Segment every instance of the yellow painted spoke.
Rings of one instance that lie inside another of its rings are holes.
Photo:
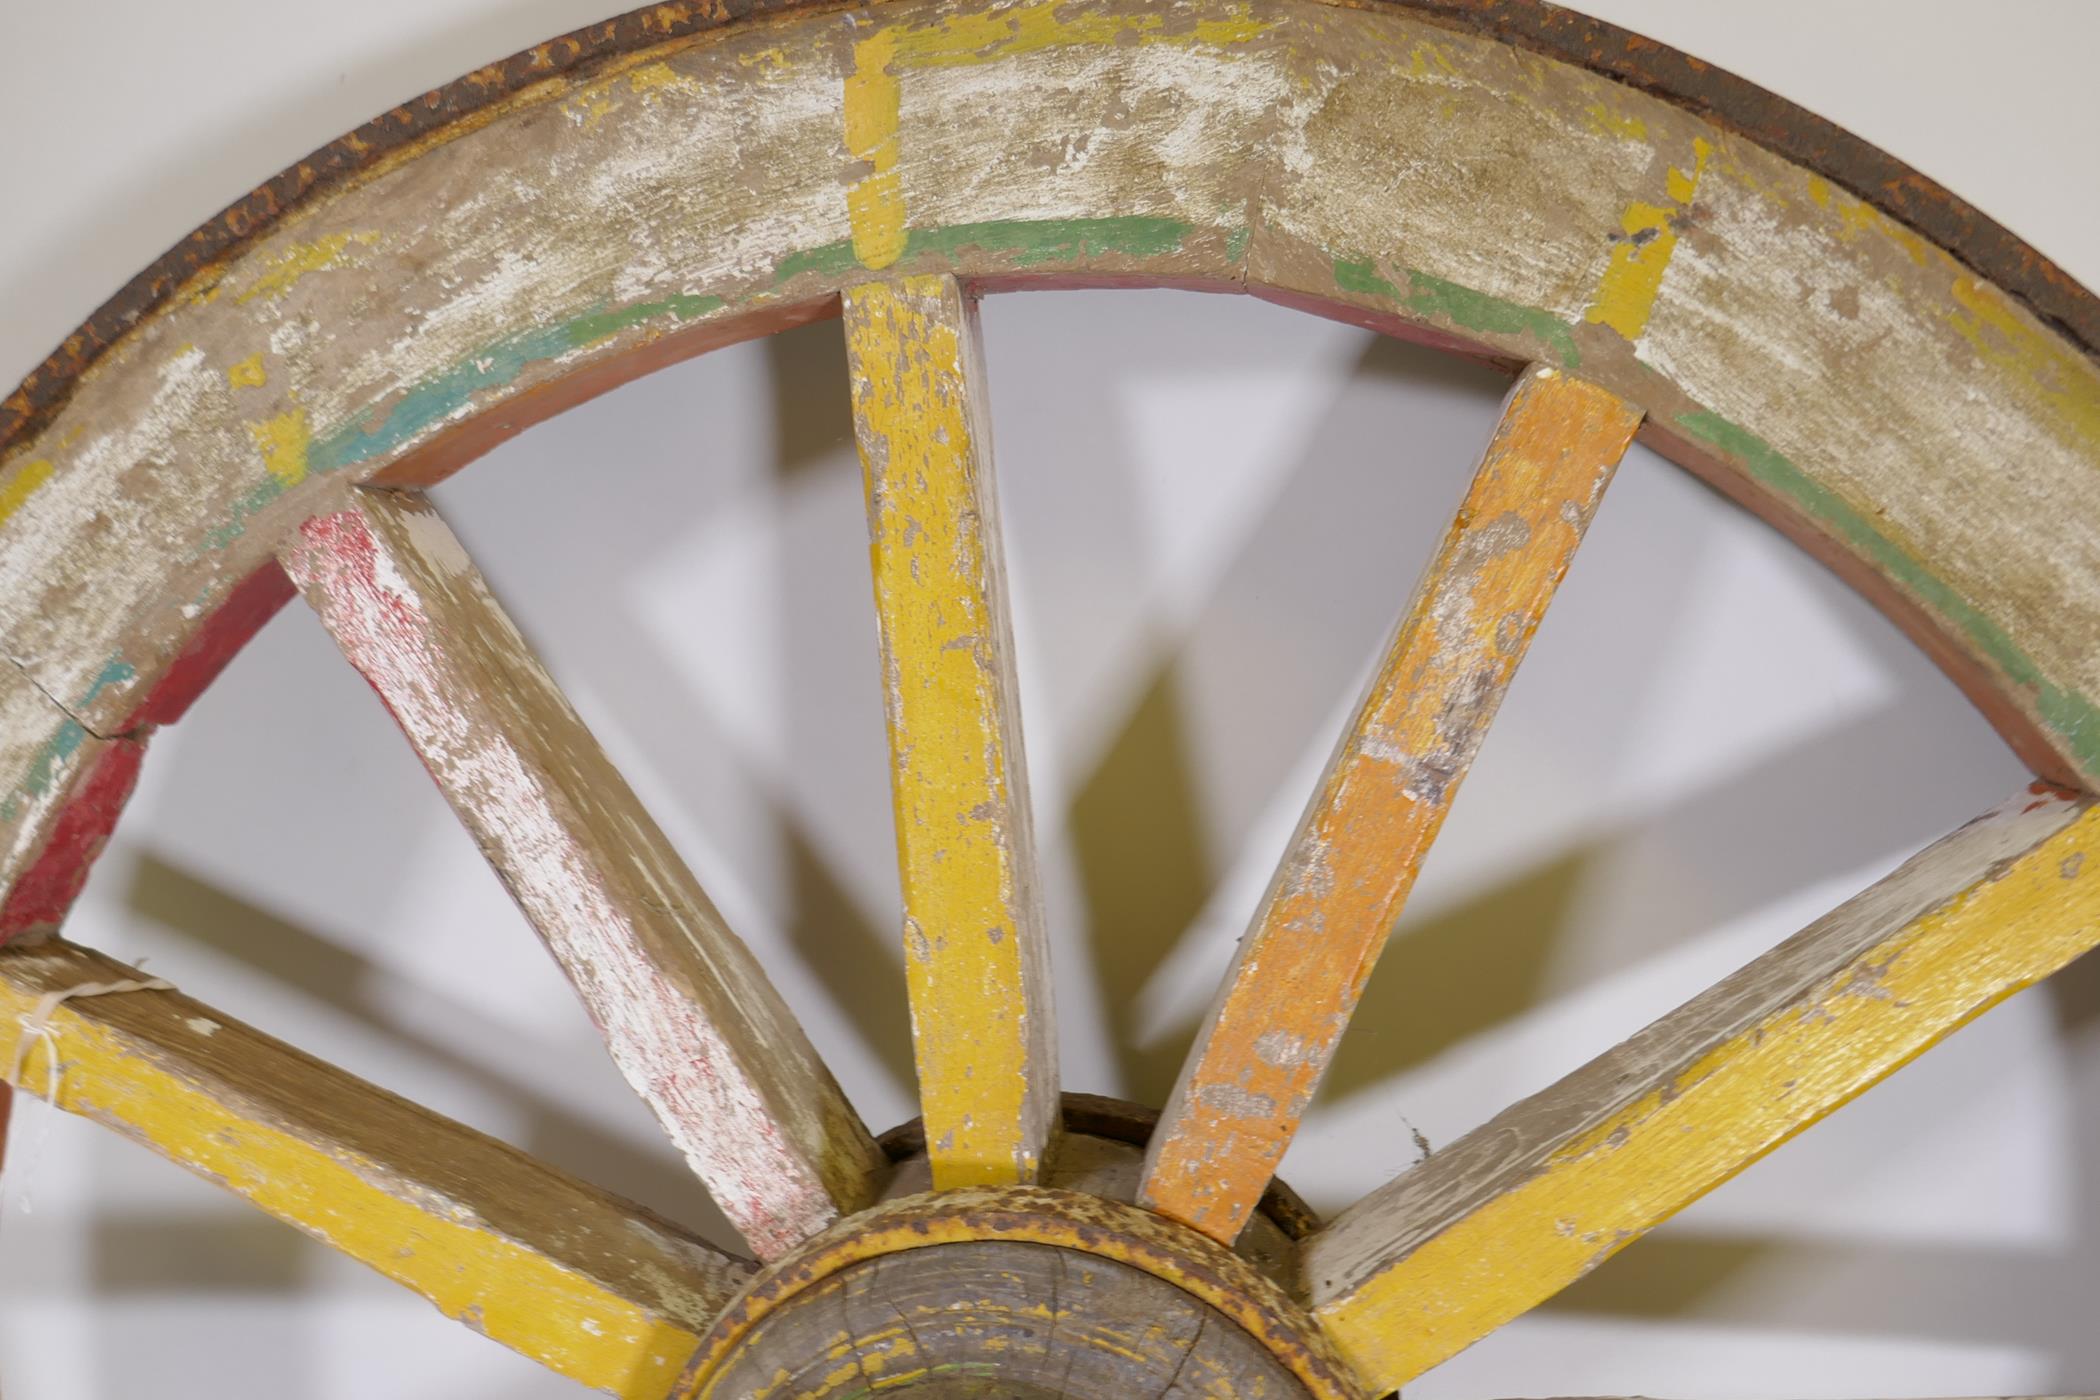
[[[953,279],[931,275],[851,288],[843,298],[858,438],[866,481],[904,906],[904,940],[921,1102],[935,1187],[992,1186],[1035,1181],[1056,1119],[1058,1087],[1047,951],[1036,874],[975,311]]]
[[[1470,490],[1330,765],[1254,920],[1149,1146],[1139,1201],[1227,1243],[1235,1239],[1269,1183],[1333,1055],[1367,978],[1524,652],[1638,423],[1640,413],[1604,389],[1541,367],[1518,380]]]
[[[0,951],[0,1023],[24,1029],[18,1088],[54,1098],[55,1105],[114,1129],[424,1296],[447,1315],[581,1383],[632,1400],[663,1400],[712,1320],[744,1284],[753,1267],[523,1154],[335,1069],[170,990],[80,995],[145,975],[76,946],[54,940]]]
[[[2038,787],[1924,851],[1894,873],[1614,1050],[1504,1113],[1352,1207],[1306,1243],[1303,1264],[1316,1315],[1374,1392],[1399,1386],[1564,1288],[1605,1258],[2017,990],[2047,976],[2100,941],[2100,808]]]
[[[792,1015],[510,622],[444,522],[420,496],[360,490],[350,509],[308,521],[282,560],[344,652],[379,693],[481,849],[575,985],[616,1062],[753,1249],[770,1259],[872,1199],[884,1159]]]

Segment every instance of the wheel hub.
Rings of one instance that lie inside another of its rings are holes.
[[[1153,1213],[1083,1192],[1023,1186],[920,1194],[885,1203],[843,1222],[769,1268],[720,1319],[676,1391],[685,1400],[841,1400],[874,1392],[931,1400],[997,1396],[1034,1400],[1124,1400],[1133,1395],[1233,1396],[1238,1400],[1324,1400],[1358,1396],[1338,1359],[1284,1288],[1234,1252]]]

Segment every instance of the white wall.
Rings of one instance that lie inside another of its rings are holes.
[[[1069,1086],[1158,1099],[1358,682],[1468,475],[1502,388],[1492,375],[1348,329],[1240,300],[1152,293],[1003,297],[986,312],[1039,831],[1045,844]],[[1638,449],[1615,486],[1482,756],[1286,1176],[1330,1208],[1412,1163],[1414,1130],[1439,1145],[1636,1028],[2016,787],[2023,772],[1963,700],[1890,627],[1764,527]],[[912,1113],[864,533],[835,326],[819,326],[668,370],[530,432],[439,490],[447,512],[601,735],[814,1031],[866,1116],[880,1128]],[[598,1049],[588,1024],[364,687],[296,604],[261,636],[182,727],[157,739],[142,789],[69,930],[313,1051],[698,1225],[719,1222]],[[2007,1005],[1531,1316],[1415,1385],[1410,1394],[1954,1395],[2100,1388],[2100,967]],[[67,6],[0,0],[0,379],[12,381],[133,270],[233,196],[377,109],[601,12],[590,0],[373,0],[288,11],[282,0]],[[572,1389],[137,1149],[25,1103],[0,1204],[0,1389],[15,1400],[557,1396]],[[1942,3],[1599,4],[1590,9],[1726,64],[1851,126],[1977,200],[2089,281],[2100,281],[2100,183],[2090,178],[2100,92],[2081,72],[2100,36],[2100,6]]]

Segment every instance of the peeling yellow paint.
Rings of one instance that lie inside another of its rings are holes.
[[[1835,189],[1824,177],[1810,175],[1807,179],[1808,194],[1817,207],[1836,213],[1839,219],[1837,235],[1841,241],[1849,242],[1863,233],[1876,234],[1895,244],[1916,265],[1925,267],[1937,250],[1918,234],[1873,206],[1843,191]]]
[[[2100,450],[2100,374],[2091,361],[2023,316],[2004,293],[1992,285],[1972,276],[1959,276],[1952,282],[1952,297],[1967,314],[1951,313],[1948,321],[1985,361],[2006,370],[2019,393],[2032,395],[2044,412],[2057,421],[2082,451]]]
[[[1315,1309],[1324,1327],[1374,1391],[1398,1388],[1559,1291],[1622,1247],[1886,1076],[1998,1001],[2056,971],[2100,939],[2100,808],[2091,808],[2059,831],[1846,962],[1809,999],[1781,1006],[1552,1156],[1535,1174],[1478,1205],[1406,1255]]]
[[[0,526],[13,516],[32,495],[50,480],[54,472],[54,465],[49,459],[35,459],[24,462],[0,488]]]
[[[266,382],[266,375],[263,367],[262,354],[258,352],[230,366],[227,372],[228,383],[231,388],[262,387]]]
[[[791,72],[793,66],[785,48],[780,46],[740,53],[736,57],[741,66],[755,70],[763,80],[770,81],[784,76]]]
[[[1411,46],[1409,57],[1409,75],[1416,78],[1428,78],[1439,74],[1449,77],[1459,77],[1459,71],[1452,62],[1449,56],[1440,46],[1423,40]]]
[[[261,422],[247,425],[252,439],[262,456],[266,470],[285,487],[295,486],[308,475],[308,457],[312,436],[304,408],[294,408],[285,413]]]
[[[852,242],[857,259],[871,271],[889,267],[901,257],[906,243],[907,210],[899,170],[900,73],[905,69],[979,65],[1016,55],[1057,47],[1166,44],[1225,48],[1247,42],[1269,29],[1273,22],[1254,18],[1245,7],[1234,8],[1224,17],[1171,28],[1164,13],[1081,13],[1057,0],[1042,0],[990,13],[956,13],[923,25],[897,24],[881,28],[854,44],[852,70],[844,79],[843,107],[846,148],[869,168],[848,187],[847,198]]]
[[[291,243],[270,257],[256,280],[236,297],[237,302],[245,303],[258,297],[276,298],[285,294],[308,274],[326,269],[335,264],[352,245],[371,246],[380,239],[378,231],[358,231],[331,234],[310,242]]]
[[[599,122],[615,109],[615,105],[600,87],[581,91],[564,104],[564,110],[586,131],[594,130]]]
[[[331,1151],[243,1113],[201,1090],[175,1067],[161,1064],[63,1003],[47,1019],[61,1052],[60,1108],[113,1127],[424,1296],[449,1317],[469,1319],[480,1332],[584,1384],[635,1400],[663,1400],[697,1341],[697,1337],[539,1252],[468,1219],[427,1210],[385,1189],[386,1173],[370,1162]],[[41,1093],[47,1081],[50,1044],[35,1037],[21,1068],[20,1085]],[[0,1007],[9,1026],[36,1010],[36,996],[15,985],[0,983]]]
[[[1694,138],[1694,163],[1689,171],[1672,166],[1666,170],[1665,185],[1668,205],[1635,200],[1622,212],[1620,232],[1612,248],[1610,258],[1585,315],[1586,322],[1608,326],[1630,342],[1637,342],[1644,332],[1677,240],[1677,221],[1689,208],[1713,148],[1704,138]]]
[[[845,311],[859,439],[869,502],[872,564],[881,633],[914,1045],[934,1188],[1018,1185],[1036,1179],[1056,1102],[1053,1027],[1004,602],[989,451],[970,373],[975,357],[964,299],[949,278],[918,277],[848,289]]]
[[[852,184],[847,193],[851,238],[856,257],[867,269],[887,268],[903,255],[906,233],[906,212],[897,165],[900,87],[891,65],[896,55],[899,30],[887,27],[855,44],[854,70],[844,81],[844,134],[848,152],[868,164],[868,172]]]
[[[666,62],[656,61],[639,66],[626,76],[630,89],[635,95],[646,96],[667,90],[693,92],[700,87],[695,80],[674,70]]]
[[[1639,116],[1620,112],[1602,101],[1588,107],[1585,112],[1592,130],[1602,135],[1625,138],[1644,142],[1649,138],[1646,121]]]

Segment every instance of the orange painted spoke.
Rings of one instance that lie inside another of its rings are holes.
[[[1639,412],[1601,388],[1548,369],[1534,369],[1514,388],[1477,476],[1310,805],[1176,1086],[1148,1152],[1139,1201],[1227,1243],[1235,1239],[1277,1168],[1357,1003],[1362,988],[1533,633],[1639,420]]]
[[[2038,787],[1917,855],[1893,874],[1607,1054],[1502,1114],[1353,1206],[1306,1243],[1302,1260],[1316,1315],[1374,1392],[1398,1387],[1559,1291],[1619,1249],[2012,993],[2048,975],[2100,942],[2100,807]]]
[[[950,277],[916,277],[849,289],[844,306],[859,446],[865,470],[904,905],[904,938],[916,1060],[935,1187],[1015,1185],[1036,1180],[1056,1118],[1058,1084],[1046,941],[1038,889],[974,306]]]
[[[146,980],[144,974],[72,945],[54,940],[0,951],[0,1023],[22,1031],[18,1086],[136,1141],[408,1287],[484,1334],[594,1389],[636,1400],[663,1400],[713,1319],[747,1281],[753,1267],[515,1150],[339,1071],[170,990],[96,993],[96,989]]]
[[[794,1018],[519,635],[439,515],[418,496],[361,490],[351,509],[307,522],[282,559],[344,652],[379,693],[481,849],[575,985],[622,1071],[756,1252],[771,1258],[871,1199],[884,1160]]]

